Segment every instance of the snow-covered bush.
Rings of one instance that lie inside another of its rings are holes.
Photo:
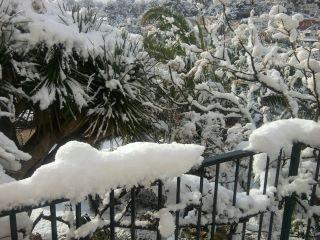
[[[247,21],[242,21],[238,26],[231,20],[229,5],[223,2],[216,1],[222,10],[216,14],[214,20],[204,17],[192,24],[188,19],[170,9],[163,7],[156,8],[146,12],[142,19],[144,24],[149,24],[145,29],[145,46],[147,51],[159,61],[160,75],[162,82],[162,87],[171,98],[175,113],[179,108],[176,125],[178,139],[195,141],[195,137],[207,141],[206,136],[211,135],[213,140],[207,145],[217,144],[218,149],[223,150],[226,144],[220,144],[218,139],[227,139],[227,129],[236,123],[244,126],[250,122],[252,130],[266,122],[284,118],[297,117],[317,120],[319,116],[319,95],[317,88],[319,66],[319,61],[315,56],[319,51],[317,42],[310,46],[301,39],[297,29],[303,18],[300,14],[289,15],[285,13],[285,8],[281,6],[276,6],[271,9],[269,14],[262,14],[256,17],[253,10]],[[215,124],[211,124],[213,115],[220,125],[217,129],[224,136],[209,133]],[[263,22],[268,23],[261,27],[256,22]],[[209,122],[208,127],[203,125],[204,119]]]
[[[163,111],[168,114],[160,115],[168,125],[164,128],[166,141],[196,142],[207,147],[207,151],[222,152],[232,149],[246,147],[245,142],[253,130],[266,123],[280,119],[295,118],[302,118],[318,121],[320,108],[319,102],[318,77],[320,63],[318,57],[319,49],[319,42],[310,45],[301,38],[298,28],[304,17],[300,14],[286,12],[285,7],[278,5],[271,8],[265,13],[256,15],[252,9],[249,17],[244,21],[234,22],[232,15],[233,1],[215,1],[219,10],[213,19],[205,16],[205,12],[199,19],[191,21],[187,18],[181,21],[181,13],[176,13],[172,9],[158,8],[148,11],[144,16],[144,23],[150,24],[145,27],[145,49],[158,60],[159,82],[160,90],[170,97],[159,97],[159,102],[169,102],[168,108]],[[287,196],[296,191],[300,203],[309,200],[315,172],[301,167],[299,175],[295,181],[286,180],[290,162],[289,159],[290,153],[286,152],[283,168],[284,176],[283,189],[289,190],[278,196],[280,203]],[[257,158],[256,178],[258,186],[262,187],[264,182],[263,177],[266,159],[262,158],[261,167]],[[226,165],[222,172],[226,176],[226,182],[231,180],[234,164]],[[270,178],[274,178],[274,168],[278,158],[274,154],[271,160],[273,169]],[[306,220],[306,212],[303,207],[296,212]],[[316,161],[314,157],[307,163],[302,163],[314,165]],[[276,149],[269,145],[264,151]],[[208,173],[214,175],[214,169]],[[243,182],[245,177],[238,181]],[[300,186],[296,189],[293,185]],[[187,23],[181,26],[181,22]]]

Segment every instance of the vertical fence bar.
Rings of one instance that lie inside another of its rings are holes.
[[[260,240],[261,238],[262,232],[262,228],[264,215],[262,212],[260,215],[259,222],[258,237],[257,239]]]
[[[131,225],[130,227],[131,239],[134,240],[136,239],[135,232],[135,221],[136,217],[135,200],[135,188],[134,186],[131,190]]]
[[[11,213],[9,217],[10,225],[11,239],[14,240],[18,240],[18,235],[17,226],[16,215],[15,213]]]
[[[53,202],[51,205],[50,203],[50,214],[51,228],[52,236],[52,240],[57,240],[58,238],[57,234],[57,230],[56,213],[56,206]]]
[[[178,240],[180,228],[179,230],[179,215],[180,213],[178,209],[175,213],[175,240]],[[180,202],[180,195],[181,181],[181,177],[177,177],[176,195],[176,204],[179,204]]]
[[[253,161],[253,156],[251,155],[249,160],[248,171],[247,180],[246,195],[248,196],[250,192],[251,184],[252,173]],[[246,222],[243,223],[242,234],[242,240],[245,240],[246,232]]]
[[[158,183],[158,200],[157,207],[159,211],[161,209],[163,204],[162,201],[162,191],[163,185],[161,180],[159,180]],[[157,235],[156,239],[159,240],[161,240],[161,235],[158,229],[157,231]]]
[[[266,193],[268,179],[268,176],[270,160],[269,156],[267,156],[267,160],[266,163],[264,179],[263,192],[264,196]],[[264,214],[262,212],[260,215],[259,223],[258,236],[258,240],[260,240],[261,239],[263,223]]]
[[[236,161],[235,179],[234,180],[235,182],[234,183],[233,198],[232,205],[235,206],[236,204],[237,191],[239,176],[240,161],[238,158]]]
[[[274,186],[277,188],[278,187],[280,172],[281,167],[282,155],[283,151],[281,148],[279,155],[277,163],[276,174]]]
[[[239,178],[240,161],[240,159],[237,159],[236,162],[235,177],[234,181],[233,198],[232,205],[234,206],[236,205],[238,184]],[[232,239],[232,235],[235,233],[236,229],[236,225],[232,225],[230,228],[229,236],[228,239]]]
[[[281,149],[279,153],[278,159],[277,161],[276,174],[275,178],[274,187],[277,188],[278,186],[280,171],[282,158],[282,154],[283,150]],[[271,210],[269,226],[268,233],[268,240],[271,240],[272,238],[273,223],[274,219],[275,212],[272,210]]]
[[[290,235],[291,223],[291,221],[295,205],[295,201],[294,196],[290,196],[292,197],[286,197],[285,199],[285,203],[283,217],[280,240],[288,240]],[[289,169],[289,177],[291,176],[295,176],[299,173],[298,172],[300,161],[300,156],[302,147],[302,143],[295,143],[292,148],[291,159]]]
[[[219,181],[220,167],[220,163],[216,164],[215,181],[214,191],[213,204],[212,221],[211,236],[211,240],[215,239],[214,238],[215,233],[216,221],[217,209],[216,211],[217,205],[218,189]]]
[[[242,231],[242,238],[240,239],[245,240],[246,232],[246,222],[243,222]]]
[[[269,169],[270,159],[268,155],[267,157],[266,166],[264,179],[263,194],[266,194],[267,185],[268,179],[268,175]]]
[[[307,224],[306,235],[305,239],[308,240],[310,237],[310,232],[311,226],[312,218],[311,216],[308,220]]]
[[[320,164],[320,151],[318,151],[318,154],[316,158],[317,163],[316,168],[314,179],[316,183],[313,185],[311,197],[310,202],[310,206],[313,206],[314,204],[315,199],[316,195],[316,191],[318,179]],[[307,225],[306,236],[306,240],[308,240],[310,237],[310,231],[311,227],[312,215],[308,220]]]
[[[200,203],[198,208],[198,212],[197,227],[197,232],[196,239],[199,240],[200,240],[201,236],[201,224],[202,208],[202,199],[203,189],[204,173],[204,169],[205,168],[201,167],[200,172],[200,183],[199,190],[201,194]]]
[[[115,216],[114,199],[114,190],[111,190],[109,197],[110,199],[109,203],[110,207],[110,239],[113,240],[115,239]]]
[[[246,195],[249,195],[251,186],[252,173],[253,163],[253,156],[250,156],[249,164],[248,169],[247,184]]]
[[[81,225],[81,202],[77,203],[75,207],[76,209],[76,228],[79,228]]]

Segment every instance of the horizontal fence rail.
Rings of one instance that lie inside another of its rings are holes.
[[[250,192],[253,188],[253,172],[254,152],[239,150],[223,154],[206,157],[199,169],[189,173],[199,177],[198,190],[202,197],[203,195],[205,181],[214,182],[213,195],[210,204],[212,204],[212,211],[210,219],[204,219],[204,206],[203,197],[200,200],[199,205],[195,206],[196,222],[186,225],[180,222],[183,220],[181,209],[173,211],[175,224],[174,239],[176,240],[181,238],[182,234],[188,233],[189,238],[183,239],[218,239],[219,234],[224,233],[224,239],[232,239],[232,236],[237,236],[241,239],[289,239],[294,203],[294,196],[285,200],[284,214],[283,216],[286,221],[282,222],[281,236],[277,236],[273,235],[274,223],[276,215],[275,209],[267,209],[247,215],[243,215],[233,221],[222,222],[218,214],[219,186],[224,186],[232,191],[231,206],[236,207],[238,203],[238,196],[241,192],[247,196],[250,196]],[[137,195],[140,190],[138,185],[126,192],[130,197],[126,210],[128,213],[128,222],[124,223],[121,219],[116,219],[117,210],[117,199],[115,196],[115,190],[110,191],[109,196],[108,211],[108,224],[104,225],[102,228],[108,231],[109,239],[113,240],[116,239],[117,229],[128,229],[129,235],[128,239],[137,239],[137,235],[139,231],[149,231],[154,233],[157,240],[162,239],[158,226],[158,221],[146,226],[139,224],[140,219],[137,219],[137,214],[141,209],[137,209]],[[57,215],[55,205],[68,202],[68,199],[60,199],[58,200],[42,203],[36,206],[22,206],[18,208],[0,212],[0,217],[9,216],[11,239],[17,240],[21,229],[18,229],[17,218],[17,214],[23,212],[30,212],[34,209],[46,207],[49,207],[50,216],[46,219],[50,220],[52,240],[61,239],[58,235],[57,228],[57,221],[62,221]],[[274,175],[273,186],[277,189],[279,182],[279,178],[284,156],[281,151],[276,162],[271,163],[269,157],[267,157],[264,175],[264,180],[260,187],[263,195],[267,195],[267,190],[269,174],[269,165],[274,164],[276,171]],[[155,211],[164,208],[164,197],[165,191],[163,182],[159,180],[152,184],[156,189]],[[296,159],[295,165],[290,165],[291,175],[296,174],[299,163],[301,149],[301,145],[295,145],[292,154],[292,159]],[[74,207],[75,211],[75,228],[81,227],[85,213],[81,213],[81,203],[76,203]],[[182,177],[177,177],[176,181],[175,204],[181,203],[181,190],[184,183]],[[223,166],[228,163],[234,170],[231,183],[223,180]],[[312,239],[311,232],[313,221],[311,216],[307,223],[305,239]],[[316,205],[316,184],[313,185],[310,205]],[[314,180],[317,184],[320,164],[320,157],[318,152],[317,158],[317,162]],[[249,222],[252,218],[256,219],[257,225],[255,229],[249,226]],[[209,170],[215,173],[208,177]]]

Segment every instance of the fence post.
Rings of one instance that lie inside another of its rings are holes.
[[[16,215],[15,213],[11,213],[9,217],[10,225],[11,235],[11,239],[14,240],[18,240],[18,236],[17,225]]]
[[[289,240],[290,233],[291,227],[292,216],[294,211],[295,203],[295,197],[293,192],[292,196],[288,197],[285,198],[285,204],[284,208],[282,224],[280,240]],[[294,143],[292,148],[291,159],[289,169],[289,177],[292,176],[296,176],[298,173],[299,165],[300,161],[300,157],[302,145],[301,143]]]
[[[50,206],[50,218],[51,224],[52,240],[58,240],[57,227],[56,211],[56,207],[55,203],[51,203]]]

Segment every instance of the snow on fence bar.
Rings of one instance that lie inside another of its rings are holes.
[[[293,143],[301,142],[306,145],[313,147],[320,147],[320,124],[311,120],[307,120],[294,118],[292,119],[280,120],[268,123],[257,129],[250,135],[249,144],[248,150],[252,150],[258,152],[263,152],[267,153],[271,157],[277,157],[282,148],[289,156],[290,154]]]
[[[194,166],[201,164],[204,147],[191,144],[178,144],[134,143],[123,146],[111,152],[98,150],[85,143],[73,141],[61,147],[57,152],[55,161],[49,164],[41,166],[30,178],[14,182],[7,183],[0,185],[0,211],[17,208],[23,205],[34,205],[42,202],[65,198],[77,202],[81,201],[87,196],[97,194],[102,195],[111,190],[120,186],[133,186],[139,184],[143,185],[148,184],[156,180],[179,176],[188,171]]]

